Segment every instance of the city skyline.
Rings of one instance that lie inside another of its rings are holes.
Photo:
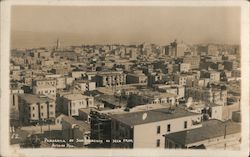
[[[56,38],[60,38],[62,46],[68,46],[74,44],[110,44],[114,43],[127,44],[136,44],[144,42],[166,45],[175,39],[182,40],[188,44],[205,43],[236,44],[240,43],[240,7],[171,7],[167,6],[155,7],[119,7],[121,6],[112,7],[108,6],[104,7],[99,7],[95,6],[89,7],[79,6],[81,7],[49,6],[14,6],[12,10],[11,27],[11,48],[17,48],[38,47],[55,45]]]

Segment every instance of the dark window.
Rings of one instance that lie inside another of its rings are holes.
[[[160,126],[157,126],[157,134],[160,134]]]
[[[168,148],[172,148],[172,142],[168,141]]]
[[[171,130],[171,125],[169,123],[167,126],[167,131],[170,132]]]
[[[35,117],[35,114],[31,115],[34,117]]]
[[[15,96],[13,94],[13,106],[15,106]]]
[[[41,104],[41,109],[43,109],[43,106]]]
[[[184,128],[187,128],[187,121],[185,121],[184,124]]]
[[[160,147],[160,139],[157,139],[156,143],[156,147]]]

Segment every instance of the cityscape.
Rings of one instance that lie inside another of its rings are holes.
[[[135,43],[123,43],[116,41],[105,43],[90,43],[63,44],[66,39],[59,37],[48,46],[38,46],[23,48],[11,48],[10,57],[10,146],[23,148],[117,148],[127,149],[140,148],[187,149],[207,149],[240,150],[241,138],[241,61],[241,45],[217,42],[210,42],[190,43],[188,38],[184,39],[177,36],[162,44],[139,40]]]

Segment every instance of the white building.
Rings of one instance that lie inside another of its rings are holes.
[[[190,71],[191,67],[191,64],[189,63],[181,63],[180,66],[180,72],[186,72]]]
[[[196,113],[192,113],[180,108],[171,109],[167,108],[163,108],[159,109],[149,110],[138,112],[129,113],[121,114],[117,114],[111,115],[112,120],[111,129],[112,127],[111,135],[112,139],[132,139],[133,144],[125,143],[124,142],[118,143],[112,143],[112,147],[139,148],[164,148],[165,144],[165,139],[163,135],[181,131],[188,130],[196,128],[201,127],[201,115]]]
[[[92,97],[80,94],[66,94],[68,95],[63,95],[62,100],[62,107],[63,113],[68,115],[69,116],[79,116],[79,109],[84,108],[94,107],[94,98]]]

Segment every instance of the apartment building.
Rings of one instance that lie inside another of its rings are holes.
[[[34,124],[53,120],[55,117],[55,101],[45,96],[39,95],[41,96],[30,94],[20,94],[18,100],[20,110],[19,114],[19,118],[22,123],[26,125]]]
[[[38,79],[34,81],[33,82],[33,94],[44,95],[49,97],[50,98],[55,99],[56,95],[56,90],[57,80],[53,78],[45,78],[43,79]]]
[[[126,84],[126,74],[121,71],[112,71],[108,72],[101,72],[96,75],[96,83],[97,87],[107,87],[120,86]]]
[[[63,95],[61,99],[62,111],[65,114],[69,116],[79,116],[79,109],[84,108],[94,107],[94,98],[92,97],[80,94],[76,94],[72,93],[74,94],[67,94]]]

